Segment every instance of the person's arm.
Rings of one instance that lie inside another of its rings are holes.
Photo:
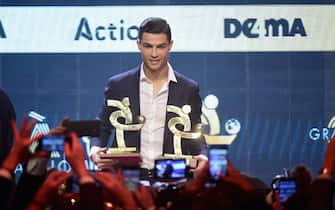
[[[40,138],[38,137],[31,139],[30,136],[31,131],[35,124],[34,120],[28,122],[28,118],[24,116],[22,123],[20,131],[17,128],[15,122],[12,122],[12,126],[14,135],[14,143],[11,152],[7,158],[3,163],[2,168],[2,174],[5,170],[9,174],[13,174],[16,167],[18,163],[23,163],[28,161],[27,165],[28,167],[24,169],[24,171],[20,178],[16,189],[15,198],[12,209],[25,209],[28,204],[40,185],[44,181],[44,177],[40,174],[30,174],[27,172],[36,172],[36,168],[39,168],[33,156],[29,151],[29,147],[33,141],[36,141]],[[45,160],[42,168],[43,172],[46,170],[46,165]],[[8,176],[7,174],[7,179],[13,180],[13,176]],[[32,162],[35,162],[34,167],[29,167],[32,166]],[[43,169],[44,165],[44,171]]]
[[[30,140],[30,134],[35,124],[34,120],[28,123],[27,117],[23,117],[22,124],[20,132],[18,132],[14,124],[13,125],[14,135],[16,139],[21,137],[21,142],[18,141],[14,144],[13,151],[17,144],[22,144],[22,138],[27,140],[23,140],[24,144],[21,148],[20,152],[21,154],[19,158],[21,164],[25,163],[23,167],[23,171],[18,182],[15,194],[15,198],[13,204],[13,210],[18,210],[25,209],[34,196],[37,191],[44,181],[45,177],[50,154],[43,151],[37,151],[33,154],[29,153],[29,148],[33,141],[39,141],[41,138],[41,136],[37,136]],[[16,153],[18,152],[16,149]]]
[[[318,177],[313,182],[311,186],[311,198],[310,208],[307,210],[332,210],[333,208],[333,201],[334,189],[335,189],[333,181],[329,179],[326,179]]]
[[[120,170],[117,177],[110,173],[106,172],[100,172],[95,174],[95,177],[97,181],[101,184],[103,188],[107,193],[106,192],[107,198],[106,196],[107,201],[112,201],[123,209],[128,210],[137,210],[138,208],[135,201],[132,196],[131,192],[127,189],[123,182],[121,172],[120,174]]]
[[[334,179],[335,169],[335,137],[334,137],[330,139],[327,147],[323,164],[323,168],[321,172],[316,178],[313,182],[311,188],[312,198],[310,208],[310,210],[329,210],[334,208],[332,208],[333,202],[333,197],[335,189],[333,179]]]
[[[36,122],[37,121],[33,120],[29,122],[28,121],[27,117],[26,116],[22,119],[22,123],[21,128],[19,131],[14,120],[11,122],[14,135],[14,143],[10,153],[7,157],[2,164],[1,168],[6,169],[11,173],[13,173],[16,167],[19,163],[23,163],[27,161],[31,155],[29,151],[29,147],[35,139],[30,139],[30,134]]]
[[[77,135],[74,133],[70,133],[70,141],[64,143],[64,150],[67,161],[69,162],[73,170],[77,175],[79,180],[80,190],[80,210],[102,209],[103,208],[102,204],[101,195],[99,196],[100,193],[96,187],[94,178],[90,174],[85,165],[85,155],[84,150],[78,139]]]
[[[29,204],[34,197],[38,190],[42,185],[45,180],[45,176],[43,175],[38,176],[30,174],[25,170],[24,171],[20,177],[16,190],[14,203],[13,210],[17,210],[26,209]]]
[[[133,192],[133,194],[138,205],[139,206],[143,209],[146,210],[155,210],[156,208],[155,203],[153,197],[153,196],[147,187],[140,185],[139,189]]]
[[[64,142],[64,151],[66,159],[70,164],[72,168],[73,171],[77,174],[79,179],[79,183],[85,183],[90,182],[88,183],[93,183],[95,182],[93,178],[89,173],[90,172],[86,169],[85,162],[85,155],[84,150],[76,134],[72,132],[71,131],[69,141]]]
[[[13,210],[17,210],[26,209],[27,206],[33,198],[36,193],[45,180],[47,173],[47,167],[49,160],[50,154],[46,152],[42,151],[36,151],[36,157],[30,158],[23,168],[23,172],[20,177],[15,194],[15,198]]]
[[[72,176],[72,174],[64,172],[65,171],[54,171],[50,173],[50,174],[47,178],[43,184],[38,190],[34,197],[29,204],[27,209],[30,210],[44,209],[46,207],[54,205],[59,199],[59,187],[63,182],[64,184],[65,180]]]
[[[179,197],[184,198],[192,197],[196,195],[204,186],[209,177],[209,165],[207,161],[204,165],[204,166],[200,171],[197,177],[186,183],[186,184],[183,189],[179,192]]]
[[[234,168],[230,161],[228,161],[227,166],[227,175],[220,175],[220,180],[236,184],[237,185],[242,189],[247,192],[254,191],[254,188],[248,180],[242,176],[238,170]]]
[[[98,188],[97,187],[95,183],[89,182],[85,182],[87,183],[80,183],[80,194],[79,192],[80,200],[80,210],[92,210],[92,209],[96,210],[100,210],[104,209],[103,206],[103,201],[102,197],[103,197],[101,190]]]

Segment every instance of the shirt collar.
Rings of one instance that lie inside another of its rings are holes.
[[[173,82],[177,82],[177,81],[174,71],[172,67],[169,63],[167,63],[168,65],[168,84],[171,80]],[[140,67],[140,81],[150,81],[150,79],[146,77],[146,75],[144,73],[143,64],[144,66],[143,62]]]

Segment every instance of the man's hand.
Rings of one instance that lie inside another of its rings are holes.
[[[108,148],[104,147],[103,148],[95,146],[94,145],[91,149],[90,156],[92,161],[96,164],[99,169],[106,167],[111,166],[111,160],[109,159],[103,159],[101,158],[101,154],[106,154]]]
[[[196,178],[202,170],[203,171],[205,169],[206,165],[208,162],[208,158],[206,156],[202,155],[198,155],[193,157],[196,161],[197,160],[198,163],[196,168],[195,169],[191,169],[191,170]]]

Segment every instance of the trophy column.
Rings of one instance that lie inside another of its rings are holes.
[[[181,108],[176,106],[171,105],[167,105],[167,110],[168,112],[172,112],[178,115],[178,117],[174,117],[169,120],[168,123],[168,127],[169,129],[173,134],[174,154],[164,154],[164,157],[175,158],[185,158],[188,165],[191,163],[189,162],[193,160],[193,159],[192,155],[183,155],[182,150],[181,144],[181,140],[182,138],[186,140],[199,140],[202,136],[202,124],[197,124],[193,132],[191,132],[191,122],[188,114],[191,112],[191,106],[189,105],[185,105]],[[179,130],[177,127],[178,124],[182,125],[184,128],[183,130]]]

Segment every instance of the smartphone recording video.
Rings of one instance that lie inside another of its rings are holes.
[[[279,193],[279,199],[281,203],[282,203],[286,202],[289,198],[290,197],[296,192],[296,184],[294,179],[290,178],[280,178],[278,182],[277,189]]]
[[[228,146],[226,145],[209,145],[209,151],[208,149],[209,158],[210,172],[211,178],[215,179],[213,180],[218,180],[220,174],[225,175],[226,175],[228,159]]]
[[[65,137],[63,136],[44,136],[40,141],[39,145],[39,149],[44,151],[49,152],[55,151],[62,152],[64,151],[64,145]]]
[[[165,179],[181,179],[186,177],[186,160],[184,159],[156,159],[155,162],[155,176],[156,178]]]

